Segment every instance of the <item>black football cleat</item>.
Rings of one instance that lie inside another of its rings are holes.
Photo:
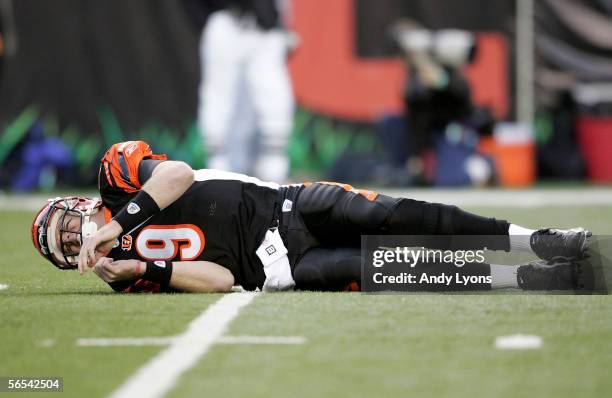
[[[560,258],[570,260],[579,260],[585,258],[588,247],[588,238],[593,234],[583,228],[576,228],[565,230],[548,228],[538,230],[531,235],[530,241],[530,245],[535,254],[541,259],[549,261]]]
[[[569,260],[560,259],[555,261],[535,260],[527,264],[519,266],[517,273],[517,279],[519,287],[524,290],[571,290],[577,288],[577,277],[579,265]]]

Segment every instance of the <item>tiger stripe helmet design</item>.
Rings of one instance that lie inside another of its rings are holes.
[[[136,192],[141,188],[141,184],[138,178],[138,166],[143,159],[163,160],[167,160],[167,156],[163,154],[159,155],[155,155],[148,144],[142,141],[128,141],[115,144],[106,152],[101,161],[99,175],[99,179],[105,177],[109,185],[119,188],[128,193],[132,193]]]
[[[58,268],[63,269],[72,269],[77,268],[77,262],[78,252],[70,252],[67,248],[63,241],[64,232],[69,232],[77,234],[80,243],[82,242],[84,225],[90,225],[90,216],[99,210],[102,205],[102,201],[97,198],[90,198],[73,196],[71,197],[59,197],[49,200],[35,216],[31,229],[31,236],[35,249],[45,258]],[[77,231],[69,230],[65,229],[65,219],[67,215],[79,217],[80,221],[79,227]]]

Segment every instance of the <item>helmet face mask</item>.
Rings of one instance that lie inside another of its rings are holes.
[[[59,245],[60,253],[64,261],[73,269],[72,265],[76,265],[77,260],[80,250],[73,252],[68,243],[64,241],[66,234],[70,233],[76,235],[79,245],[79,249],[82,242],[82,228],[84,221],[84,215],[82,211],[71,209],[66,209],[59,219],[57,228],[54,229],[58,231],[59,238],[55,238],[56,242],[59,241]],[[78,217],[78,230],[67,229],[68,223],[66,219],[67,216]],[[53,229],[48,232],[52,233]]]
[[[101,200],[81,197],[59,197],[61,198],[50,199],[37,215],[32,226],[32,239],[35,247],[40,254],[57,267],[61,269],[72,269],[77,268],[77,261],[79,250],[73,250],[75,240],[66,241],[65,238],[71,234],[75,236],[79,249],[83,239],[83,225],[90,223],[89,219],[102,205]],[[68,224],[72,225],[68,228]]]

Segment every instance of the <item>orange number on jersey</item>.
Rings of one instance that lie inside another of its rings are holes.
[[[180,224],[178,225],[151,225],[147,226],[141,231],[136,239],[136,249],[140,257],[147,260],[172,260],[180,253],[180,260],[187,261],[196,259],[200,255],[204,248],[205,244],[205,238],[201,229],[193,224]]]

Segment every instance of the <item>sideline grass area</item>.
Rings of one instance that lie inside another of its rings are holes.
[[[256,346],[250,345],[214,346],[205,359],[183,375],[176,389],[168,397],[235,396],[269,397],[404,396],[506,396],[595,397],[611,395],[612,380],[608,377],[612,368],[612,299],[608,296],[443,295],[385,295],[291,293],[259,296],[230,326],[229,335],[303,335],[308,343],[296,346]],[[77,337],[116,337],[167,336],[183,332],[187,324],[220,295],[116,295],[91,273],[83,277],[74,272],[55,270],[32,250],[29,234],[32,213],[0,211],[0,247],[3,253],[0,263],[0,282],[10,287],[0,291],[0,376],[64,376],[64,397],[105,397],[137,369],[162,349],[158,347],[84,348],[74,346]],[[612,207],[586,207],[529,209],[483,208],[482,214],[503,217],[528,226],[549,225],[561,226],[586,225],[599,234],[612,232]],[[493,349],[494,336],[515,333],[537,334],[545,338],[542,350],[506,353]],[[22,394],[18,396],[60,396],[60,394]],[[42,346],[50,340],[55,343],[49,347]]]

